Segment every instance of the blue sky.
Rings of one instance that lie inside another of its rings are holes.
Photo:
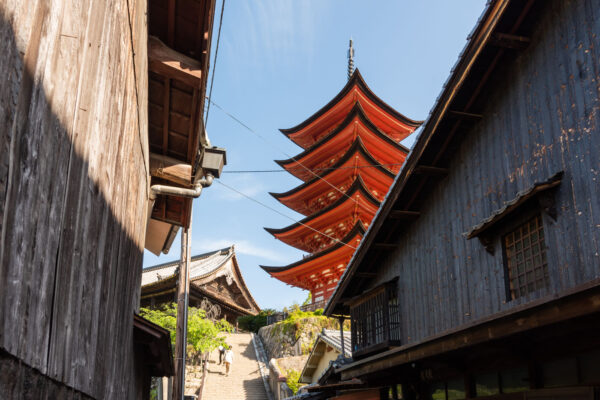
[[[194,201],[192,231],[192,254],[198,254],[235,244],[238,260],[247,285],[261,308],[280,308],[305,300],[307,292],[286,285],[268,276],[258,265],[282,266],[299,260],[303,253],[273,238],[262,227],[282,228],[303,217],[280,204],[267,192],[284,192],[302,183],[286,172],[240,174],[226,171],[280,169],[272,160],[286,159],[302,151],[277,130],[292,127],[305,120],[335,96],[346,83],[348,39],[354,38],[355,63],[369,86],[381,99],[409,118],[425,120],[484,6],[485,1],[465,0],[460,2],[443,0],[432,1],[384,0],[371,1],[339,0],[226,0],[219,53],[216,68],[212,100],[265,139],[257,137],[214,105],[210,108],[207,130],[213,145],[226,148],[228,162],[220,181],[286,215],[289,219],[249,200],[216,182]],[[169,254],[157,257],[146,251],[144,258],[145,267],[179,258],[180,240],[178,235]],[[215,52],[221,0],[217,0],[217,15],[211,51]]]

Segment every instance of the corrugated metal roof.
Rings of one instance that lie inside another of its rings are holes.
[[[191,280],[207,276],[215,271],[229,260],[234,255],[233,246],[230,247],[198,255],[192,257],[190,265],[190,278]],[[179,260],[150,267],[143,270],[142,277],[142,286],[152,284],[175,275],[179,265]]]

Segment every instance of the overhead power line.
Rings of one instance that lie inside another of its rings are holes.
[[[273,212],[305,227],[315,232],[336,242],[355,250],[355,247],[336,238],[320,231],[289,216],[277,210],[246,194],[224,183],[220,180],[216,180],[214,181],[234,192],[252,201]]]
[[[322,168],[314,169],[313,171],[317,172],[337,170],[352,169],[372,168],[381,167],[386,167],[401,166],[401,163],[395,163],[391,164],[373,164],[356,166],[352,166],[331,168]],[[270,173],[289,172],[299,170],[299,168],[291,168],[287,170],[285,169],[263,170],[224,170],[223,173]]]
[[[223,19],[225,4],[225,0],[222,0],[222,5],[221,9],[219,25],[218,30],[218,34],[214,60],[210,85],[207,108],[204,123],[205,130],[207,125],[210,108],[213,87],[214,85],[214,79],[217,61],[219,47],[220,41],[221,31]]]
[[[280,152],[300,166],[305,170],[315,177],[323,181],[335,190],[344,196],[351,200],[357,204],[359,204],[358,201],[341,190],[336,186],[332,184],[322,177],[318,175],[309,168],[305,166],[299,161],[292,156],[288,154],[284,151],[251,128],[236,117],[217,104],[208,97],[208,101],[223,112],[232,119],[238,123],[251,133],[258,137],[266,143]]]

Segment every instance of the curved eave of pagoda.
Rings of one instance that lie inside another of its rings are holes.
[[[362,223],[358,221],[347,235],[336,244],[328,248],[286,266],[266,266],[260,265],[261,268],[272,276],[285,282],[291,284],[290,282],[286,282],[285,277],[291,277],[300,273],[305,274],[312,271],[315,267],[319,267],[318,262],[323,258],[329,255],[335,256],[336,252],[350,253],[351,256],[354,251],[356,246],[347,246],[358,238],[358,243],[367,231]]]
[[[412,120],[397,111],[382,100],[370,89],[364,80],[358,69],[356,69],[353,74],[344,87],[333,99],[306,120],[294,127],[279,130],[293,141],[302,147],[306,147],[299,138],[305,129],[315,124],[330,111],[334,109],[342,100],[352,92],[354,87],[358,87],[368,100],[369,100],[386,114],[395,120],[406,126],[409,133],[412,132],[424,122],[422,121]]]
[[[312,145],[294,157],[286,160],[274,160],[283,167],[286,164],[294,163],[298,160],[312,153],[317,149],[324,147],[325,144],[330,141],[350,125],[354,119],[358,117],[365,127],[375,134],[377,136],[388,143],[392,146],[408,153],[410,149],[395,141],[373,123],[366,114],[360,102],[357,102],[344,119],[335,129],[320,139]]]
[[[303,242],[302,238],[316,233],[313,229],[323,232],[329,228],[336,225],[341,221],[336,219],[319,227],[321,221],[329,214],[333,214],[340,209],[355,208],[355,202],[358,202],[358,207],[363,211],[359,212],[358,219],[366,213],[367,217],[361,221],[368,224],[381,204],[369,191],[362,180],[359,176],[345,194],[349,197],[342,196],[332,204],[305,218],[300,221],[283,228],[278,229],[272,228],[263,228],[268,232],[278,239],[287,244],[305,251],[310,251]],[[357,200],[354,196],[357,193],[362,194],[361,198]]]
[[[318,157],[319,152],[324,152],[329,147],[328,142],[337,137],[344,130],[351,129],[352,122],[357,118],[360,120],[364,128],[374,135],[370,137],[359,131],[358,135],[354,136],[354,142],[360,141],[365,151],[370,153],[365,142],[367,140],[372,144],[373,136],[377,144],[372,146],[376,148],[382,143],[405,157],[409,153],[409,149],[393,140],[375,126],[364,113],[359,103],[339,126],[329,134],[307,149],[295,156],[286,160],[274,160],[277,164],[298,178],[304,181],[311,179],[314,175],[309,173],[306,169],[315,169],[311,165],[310,158]],[[353,150],[353,143],[346,152]]]
[[[377,171],[378,175],[387,177],[392,182],[396,175],[392,171],[378,163],[365,148],[357,142],[350,150],[323,175],[314,178],[284,193],[277,193],[269,192],[269,194],[286,206],[304,215],[308,215],[313,212],[304,206],[295,203],[301,202],[308,192],[316,186],[321,185],[328,191],[332,189],[331,185],[326,182],[332,183],[336,181],[336,176],[350,176],[355,174],[365,180],[365,175],[372,174],[370,170]],[[356,155],[363,157],[367,164],[373,166],[365,169],[365,167],[360,165],[353,168],[347,164],[351,163]]]

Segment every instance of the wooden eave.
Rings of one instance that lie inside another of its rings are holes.
[[[367,108],[367,112],[374,117],[378,114],[377,123],[385,132],[397,141],[402,140],[416,129],[423,122],[409,119],[392,108],[375,95],[366,84],[357,68],[352,76],[341,91],[326,105],[302,123],[292,128],[279,130],[301,147],[308,148],[326,132],[339,123],[353,106],[358,99],[362,100]]]
[[[358,177],[353,184],[347,191],[345,196],[340,195],[339,199],[327,207],[305,218],[300,221],[286,227],[277,229],[273,228],[266,228],[264,229],[278,239],[290,245],[305,251],[311,252],[311,250],[306,248],[303,241],[304,238],[318,234],[315,230],[322,232],[326,231],[329,227],[334,227],[350,215],[361,221],[364,225],[368,225],[379,208],[380,202],[368,191],[361,177]],[[323,240],[329,241],[329,237],[324,237]],[[309,225],[313,229],[308,228]]]
[[[170,335],[169,331],[134,313],[133,324],[133,341],[137,351],[143,352],[143,361],[151,376],[173,376],[174,372],[174,366]]]
[[[151,185],[162,184],[187,188],[192,185],[193,175],[197,168],[202,121],[205,100],[215,0],[189,0],[185,1],[165,0],[150,0],[148,6],[148,127],[151,168]],[[159,195],[156,200],[152,214],[152,218],[172,224],[187,227],[190,219],[192,200],[188,198]],[[156,159],[161,158],[169,161],[157,166]]]
[[[332,190],[332,185],[338,188],[349,179],[355,179],[360,176],[373,196],[382,201],[390,186],[393,181],[395,174],[385,167],[381,166],[362,146],[356,146],[353,150],[345,153],[343,157],[324,174],[309,181],[285,193],[269,193],[276,199],[288,207],[304,215],[309,215],[316,211],[309,208],[309,204],[315,199]]]
[[[490,216],[486,218],[478,224],[474,226],[468,231],[463,234],[468,240],[478,236],[488,230],[492,228],[499,222],[510,215],[522,205],[534,197],[559,185],[563,175],[562,171],[555,174],[546,181],[536,183],[529,188],[523,191],[518,193],[516,197],[506,202],[503,207],[494,211]]]
[[[416,173],[419,166],[444,167],[455,153],[453,149],[461,138],[460,133],[473,123],[478,123],[471,118],[463,118],[452,111],[458,111],[472,115],[479,115],[482,102],[480,96],[490,95],[483,89],[504,56],[515,57],[491,42],[496,32],[503,32],[528,36],[523,31],[531,28],[535,23],[526,17],[534,1],[499,0],[488,4],[471,35],[431,112],[414,147],[399,173],[387,197],[372,222],[363,240],[348,265],[325,309],[325,315],[345,313],[344,300],[361,292],[367,280],[353,278],[361,271],[367,271],[380,260],[381,251],[374,246],[376,242],[383,242],[408,224],[389,217],[394,211],[412,210],[419,211],[415,207],[422,203],[436,181],[429,176]]]
[[[276,163],[293,175],[304,181],[310,180],[315,176],[305,169],[307,168],[318,174],[319,166],[325,162],[324,169],[334,165],[327,163],[331,156],[346,152],[356,140],[361,140],[368,153],[381,164],[398,164],[405,158],[409,151],[406,147],[394,141],[379,129],[367,117],[358,103],[353,110],[337,128],[312,146],[294,157],[286,160],[275,160]],[[400,165],[394,165],[389,168],[396,173],[399,169]]]
[[[297,284],[297,279],[303,276],[307,276],[313,273],[317,273],[324,268],[334,266],[340,261],[350,257],[354,251],[355,243],[357,246],[366,230],[359,220],[355,226],[341,241],[330,247],[320,252],[311,255],[294,263],[281,267],[261,266],[261,268],[271,275],[271,276],[289,284],[311,290],[308,286],[304,287]],[[344,245],[349,243],[352,247]]]
[[[258,314],[260,312],[260,308],[253,297],[250,291],[247,287],[239,266],[236,256],[234,252],[233,258],[233,262],[235,277],[237,282],[241,289],[243,297],[245,298],[247,302],[251,305],[253,309],[254,315]]]

